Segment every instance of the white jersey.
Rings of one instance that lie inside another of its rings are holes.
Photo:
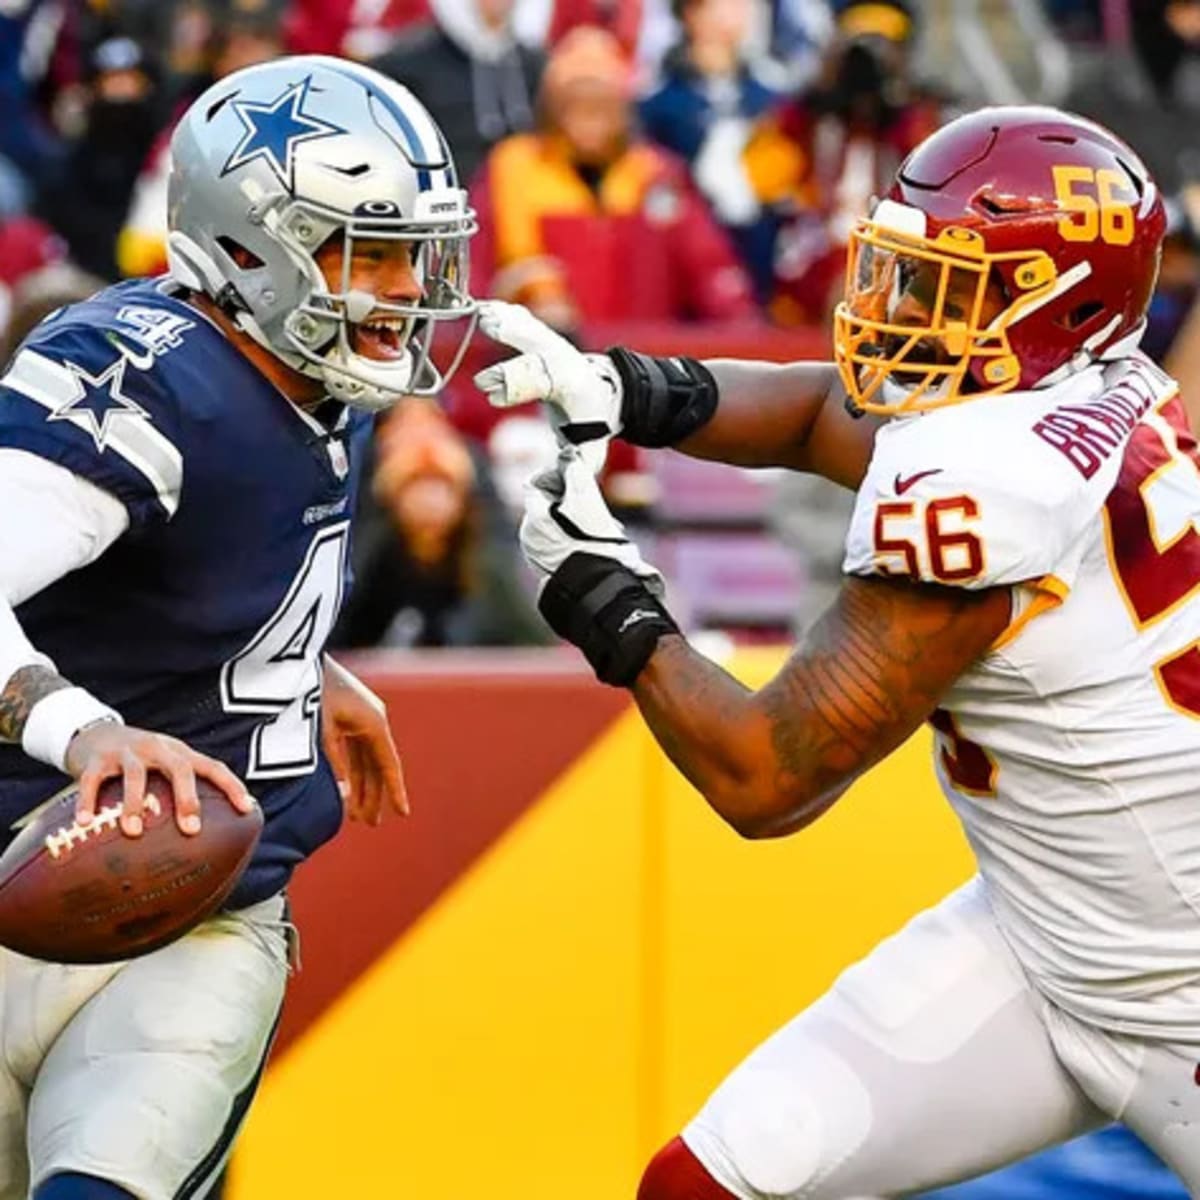
[[[1139,354],[1106,367],[1092,367],[1053,388],[981,399],[882,426],[847,538],[846,573],[904,575],[953,587],[1013,586],[1013,623],[991,651],[957,681],[934,718],[938,777],[974,848],[999,925],[1036,987],[1064,1010],[1106,1029],[1200,1043],[1200,471],[1175,383]]]

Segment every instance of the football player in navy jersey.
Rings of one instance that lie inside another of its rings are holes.
[[[408,91],[372,71],[340,60],[305,56],[248,68],[216,84],[191,107],[173,136],[168,277],[120,284],[51,316],[24,341],[0,380],[0,739],[0,824],[5,836],[73,778],[80,782],[79,821],[91,820],[101,781],[123,778],[122,828],[137,837],[148,771],[171,777],[182,831],[199,829],[196,778],[213,782],[236,808],[261,804],[266,824],[256,853],[224,912],[168,947],[126,964],[84,967],[37,963],[0,949],[0,1200],[204,1197],[220,1170],[258,1080],[281,1003],[287,968],[285,888],[293,868],[336,832],[345,810],[373,821],[406,805],[399,763],[378,698],[321,652],[347,585],[349,526],[362,448],[375,413],[407,394],[436,395],[455,366],[474,322],[464,255],[474,224],[442,133]],[[432,350],[436,326],[460,321],[459,352],[439,368]]]

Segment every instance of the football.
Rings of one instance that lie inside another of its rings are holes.
[[[184,835],[175,823],[171,782],[160,773],[150,773],[141,836],[134,839],[123,834],[117,821],[121,810],[122,780],[110,779],[100,788],[96,814],[89,825],[79,825],[73,817],[78,791],[73,787],[36,813],[0,858],[0,944],[27,956],[63,963],[104,963],[143,955],[176,939],[213,912],[229,894],[252,855],[264,822],[261,809],[239,814],[215,786],[197,779],[203,825],[198,835]]]

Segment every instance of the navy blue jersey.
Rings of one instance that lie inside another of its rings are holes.
[[[30,334],[0,382],[0,446],[27,450],[65,466],[123,501],[131,526],[96,562],[59,580],[17,608],[17,616],[33,644],[53,659],[62,675],[120,711],[128,723],[173,735],[233,768],[261,803],[267,820],[257,853],[230,904],[247,905],[282,888],[296,864],[337,831],[343,811],[332,772],[319,747],[320,655],[347,586],[349,515],[370,417],[340,408],[328,429],[316,429],[209,321],[159,280],[117,285],[54,315]],[[57,771],[8,746],[0,747],[0,834],[68,781]]]

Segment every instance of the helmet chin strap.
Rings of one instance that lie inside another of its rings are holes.
[[[413,372],[413,352],[411,346],[405,346],[403,359],[387,363],[376,361],[343,349],[339,339],[324,356],[320,376],[332,397],[350,406],[372,412],[382,411],[393,406],[409,389]],[[343,366],[346,359],[353,360],[353,374]]]
[[[293,337],[294,353],[283,354],[269,342],[259,326],[248,313],[238,312],[233,319],[237,328],[292,369],[323,384],[332,398],[353,407],[370,412],[380,412],[394,406],[410,388],[413,369],[413,350],[406,346],[404,359],[385,364],[356,354],[343,344],[341,334],[323,356],[304,347]]]
[[[1118,316],[1087,340],[1071,359],[1033,384],[1036,389],[1056,385],[1074,373],[1096,362],[1107,362],[1126,357],[1137,349],[1146,328],[1146,321],[1141,322],[1135,329],[1098,351],[1112,335],[1119,320]]]
[[[885,378],[880,386],[879,392],[880,400],[890,408],[898,409],[911,397],[919,391],[921,398],[939,399],[948,393],[950,386],[950,377],[946,376],[935,385],[923,386],[919,383],[907,384],[897,382],[889,376]],[[903,409],[897,415],[904,415]]]

